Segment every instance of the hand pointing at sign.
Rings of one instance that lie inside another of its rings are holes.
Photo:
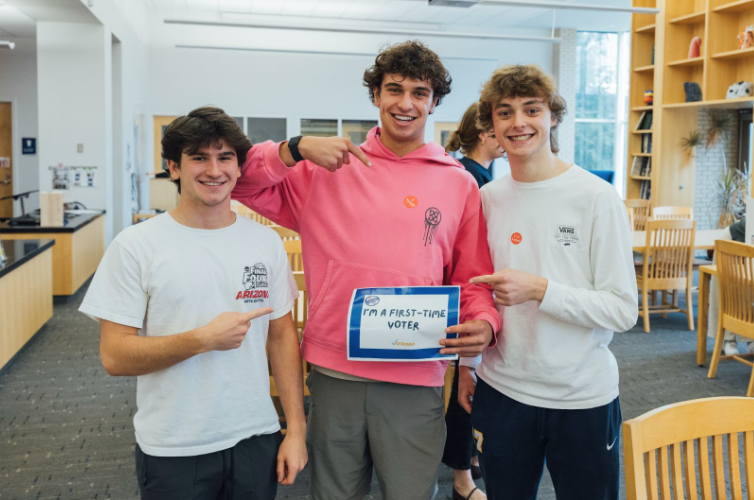
[[[548,285],[548,280],[540,276],[535,275],[512,269],[505,269],[490,275],[479,276],[471,279],[469,283],[485,283],[490,285],[493,290],[496,304],[507,306],[511,306],[534,300],[542,302]]]

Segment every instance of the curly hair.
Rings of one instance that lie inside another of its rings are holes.
[[[556,125],[552,127],[550,137],[552,153],[557,153],[559,149],[552,132],[563,119],[567,111],[566,101],[558,94],[553,78],[543,71],[538,65],[531,64],[529,65],[509,65],[498,68],[483,86],[479,102],[478,126],[483,130],[489,130],[493,128],[493,121],[492,116],[496,105],[506,98],[525,97],[536,97],[543,98],[548,105]]]
[[[452,80],[449,73],[436,54],[423,44],[417,41],[410,40],[405,42],[389,46],[381,51],[376,57],[374,65],[366,70],[363,77],[364,85],[368,89],[371,102],[375,103],[375,89],[379,92],[385,74],[398,74],[404,77],[419,80],[426,80],[430,82],[433,92],[433,98],[439,106],[444,96],[450,93]]]
[[[235,150],[239,166],[245,163],[248,152],[251,148],[252,144],[234,119],[226,114],[221,108],[207,106],[195,109],[187,115],[177,118],[168,125],[161,142],[162,146],[162,158],[176,162],[180,168],[181,155],[184,153],[190,155],[198,153],[201,149],[209,147],[220,148],[222,141]],[[180,181],[174,180],[177,186],[180,194]]]

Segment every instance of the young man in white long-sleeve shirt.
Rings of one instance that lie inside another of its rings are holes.
[[[472,282],[491,284],[504,325],[496,347],[483,353],[477,380],[472,366],[461,368],[459,402],[472,412],[472,422],[489,498],[534,499],[546,461],[559,500],[618,499],[620,412],[617,363],[608,346],[615,331],[624,331],[634,326],[637,316],[637,294],[628,221],[622,200],[611,185],[579,167],[560,160],[551,133],[566,112],[566,103],[558,94],[551,78],[535,65],[498,68],[481,92],[479,121],[483,129],[493,129],[500,146],[507,151],[512,174],[486,185],[482,190],[482,201],[488,228],[488,239],[496,274],[472,278]]]

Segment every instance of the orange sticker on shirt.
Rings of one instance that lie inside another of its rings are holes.
[[[520,233],[516,232],[512,234],[511,238],[511,242],[516,245],[520,244],[522,240],[522,236]]]
[[[416,197],[408,195],[403,201],[404,205],[408,208],[414,208],[418,205],[418,201]]]

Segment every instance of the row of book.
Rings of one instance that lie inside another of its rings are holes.
[[[634,156],[631,169],[631,176],[648,177],[651,175],[652,163],[652,158],[647,156]]]
[[[641,152],[644,153],[652,153],[652,134],[642,134],[641,137]]]
[[[642,180],[641,182],[640,193],[640,198],[649,200],[651,196],[651,181],[647,180]]]
[[[638,122],[635,130],[639,131],[640,130],[652,130],[653,116],[653,111],[644,111],[641,116]]]

